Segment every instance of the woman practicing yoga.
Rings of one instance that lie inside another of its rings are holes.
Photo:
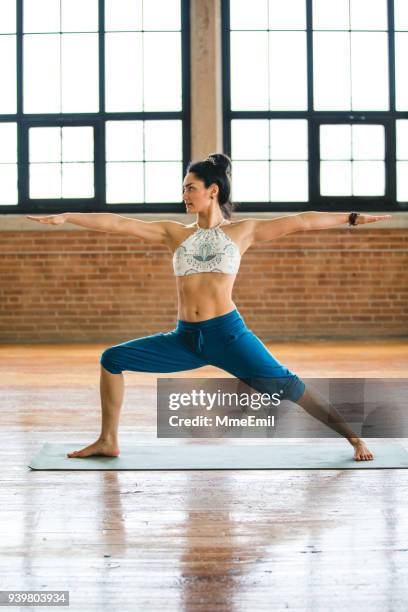
[[[118,435],[119,417],[124,395],[124,371],[167,373],[194,369],[210,364],[220,368],[243,380],[250,382],[251,387],[263,392],[280,389],[282,399],[289,399],[299,405],[314,417],[345,437],[354,448],[354,460],[373,460],[373,455],[362,440],[353,432],[332,405],[316,392],[306,387],[302,380],[278,361],[246,326],[231,297],[241,257],[250,246],[296,232],[329,228],[347,223],[352,226],[384,220],[392,215],[369,215],[354,213],[303,212],[274,219],[244,219],[231,222],[231,160],[223,154],[211,154],[207,159],[189,164],[183,183],[183,197],[188,213],[196,214],[196,221],[188,226],[175,221],[158,221],[148,222],[108,213],[71,213],[27,218],[41,223],[58,224],[68,222],[99,231],[130,235],[141,239],[166,245],[173,254],[173,267],[177,282],[178,302],[178,322],[174,330],[132,340],[107,348],[101,355],[100,389],[102,416],[101,434],[96,442],[80,450],[68,453],[69,458],[77,458],[98,455],[119,456]]]

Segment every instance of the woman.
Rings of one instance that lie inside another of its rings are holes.
[[[269,220],[249,219],[231,221],[231,160],[224,154],[211,154],[207,159],[189,164],[183,183],[183,197],[188,213],[196,214],[196,221],[188,226],[174,221],[146,222],[109,213],[65,213],[41,217],[26,217],[41,223],[59,224],[69,222],[96,230],[136,236],[145,240],[164,244],[173,252],[173,266],[177,282],[178,302],[178,323],[174,330],[128,341],[106,349],[100,357],[101,370],[100,385],[102,416],[101,434],[94,443],[80,450],[67,453],[69,458],[78,458],[92,455],[119,456],[118,435],[119,417],[124,395],[123,370],[164,373],[190,370],[209,364],[219,367],[239,378],[250,382],[251,387],[264,392],[280,387],[281,398],[296,402],[310,414],[345,437],[354,448],[354,460],[373,460],[373,455],[365,444],[348,426],[332,405],[310,389],[293,373],[275,359],[263,344],[246,326],[231,296],[241,257],[250,246],[298,231],[323,229],[343,224],[355,225],[379,221],[392,215],[366,215],[351,213],[306,212]]]

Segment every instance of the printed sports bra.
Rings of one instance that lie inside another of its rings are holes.
[[[183,276],[197,273],[208,272],[215,272],[233,275],[237,273],[240,265],[241,255],[237,244],[220,228],[223,222],[212,228],[201,228],[197,223],[198,229],[178,246],[173,255],[173,267],[175,276]]]

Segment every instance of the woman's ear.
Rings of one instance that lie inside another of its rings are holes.
[[[213,183],[210,187],[212,188],[210,193],[210,197],[212,198],[220,196],[219,195],[219,188],[217,184],[215,183]]]

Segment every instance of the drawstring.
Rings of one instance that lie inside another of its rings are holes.
[[[200,329],[196,330],[184,330],[188,333],[193,334],[197,334],[198,332],[198,337],[197,348],[198,352],[201,352],[203,347],[204,340],[202,330]],[[196,338],[196,336],[195,335],[194,338],[194,342]]]
[[[203,330],[199,329],[198,344],[198,351],[201,352],[203,345],[203,336],[202,331]]]

